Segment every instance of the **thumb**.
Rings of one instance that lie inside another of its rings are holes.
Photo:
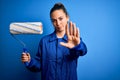
[[[25,54],[29,57],[30,57],[30,54],[28,53]]]
[[[26,53],[26,54],[28,57],[28,62],[30,62],[31,61],[31,57],[29,53]]]
[[[68,43],[60,42],[60,45],[67,47],[68,47]]]

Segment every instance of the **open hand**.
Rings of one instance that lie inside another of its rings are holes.
[[[61,45],[69,48],[72,48],[78,45],[79,43],[80,45],[80,35],[79,30],[76,26],[75,23],[70,22],[69,26],[70,24],[70,28],[69,28],[67,23],[66,28],[66,34],[68,38],[68,39],[67,43],[61,42],[60,43]]]

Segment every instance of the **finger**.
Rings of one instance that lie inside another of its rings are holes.
[[[67,37],[69,35],[69,31],[68,24],[66,26],[66,31]]]
[[[60,45],[67,47],[68,47],[68,44],[63,42],[60,42]]]
[[[70,22],[70,35],[73,35],[73,24],[74,23]]]
[[[28,62],[29,60],[29,58],[27,57],[25,57],[20,60],[23,62]]]
[[[76,29],[76,37],[80,37],[80,32],[78,26]]]
[[[29,53],[23,53],[21,57],[21,58],[25,59],[26,58],[30,59],[31,58]]]
[[[74,30],[73,34],[76,38],[76,32],[77,28],[76,30],[76,24],[74,22],[73,26],[73,30]]]
[[[22,53],[21,56],[21,58],[24,58],[26,55],[26,53]]]
[[[28,60],[20,60],[23,62],[28,62]]]
[[[30,54],[28,53],[23,52],[22,55],[30,56]]]
[[[27,53],[23,52],[22,55],[23,55]]]
[[[28,58],[22,58],[22,60],[28,60]]]
[[[23,58],[24,57],[28,57],[26,53],[22,53],[21,57]]]
[[[30,58],[27,56],[23,56],[20,58],[24,59],[25,58]]]
[[[28,58],[21,58],[22,61],[28,60]]]

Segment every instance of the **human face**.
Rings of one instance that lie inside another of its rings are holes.
[[[65,31],[65,26],[66,26],[69,19],[68,14],[67,16],[61,8],[60,10],[56,10],[51,13],[51,20],[55,28],[56,32],[61,32]]]

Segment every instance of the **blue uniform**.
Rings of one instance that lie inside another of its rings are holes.
[[[38,53],[37,53],[35,58],[32,58],[29,64],[25,66],[30,70],[36,72],[42,71],[41,72],[41,76],[42,80],[77,80],[77,60],[79,56],[82,56],[86,54],[87,53],[87,49],[85,44],[83,42],[81,38],[80,37],[81,41],[80,44],[71,49],[68,48],[60,45],[60,42],[67,42],[67,37],[65,34],[63,38],[57,38],[56,34],[54,31],[53,33],[42,38],[39,45]]]

